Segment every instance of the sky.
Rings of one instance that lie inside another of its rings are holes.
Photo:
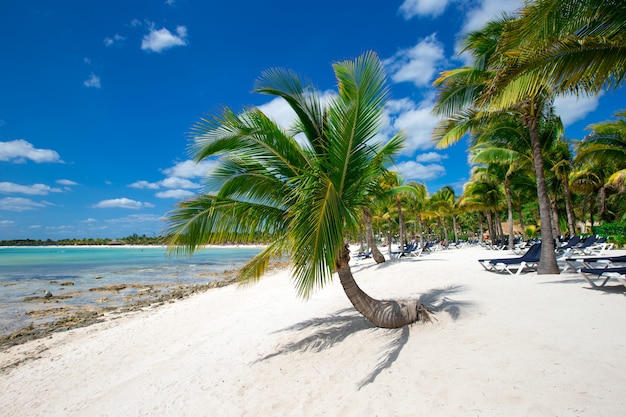
[[[310,3],[276,0],[227,2],[191,0],[111,0],[107,1],[31,0],[0,3],[0,210],[0,240],[18,239],[119,238],[133,234],[157,236],[165,229],[164,217],[178,202],[195,194],[201,187],[203,177],[214,167],[212,160],[196,164],[187,156],[191,126],[204,116],[219,114],[224,106],[239,111],[256,105],[286,128],[294,118],[284,102],[252,92],[254,83],[265,69],[285,67],[311,79],[318,90],[330,95],[337,87],[331,64],[355,58],[370,50],[376,52],[386,67],[392,98],[387,107],[382,135],[388,138],[402,130],[408,140],[393,169],[401,173],[405,181],[423,181],[431,194],[448,184],[460,195],[469,175],[466,140],[446,149],[436,150],[430,137],[437,120],[431,112],[436,93],[431,83],[441,71],[467,65],[467,57],[458,55],[458,44],[463,35],[506,11],[512,12],[522,7],[523,0],[319,0]],[[624,87],[593,97],[561,97],[554,103],[565,124],[567,138],[581,139],[588,133],[586,125],[610,119],[625,105]]]

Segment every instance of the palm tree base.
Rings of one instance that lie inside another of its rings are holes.
[[[348,245],[345,245],[339,262],[337,271],[340,281],[345,292],[355,309],[374,325],[383,328],[398,328],[421,321],[422,322],[432,322],[431,315],[434,312],[415,299],[399,300],[378,300],[371,297],[364,292],[358,285],[355,280],[348,263],[350,259]]]

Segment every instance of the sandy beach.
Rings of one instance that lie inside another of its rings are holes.
[[[353,272],[362,289],[377,298],[416,297],[436,311],[434,322],[392,330],[375,328],[353,310],[337,279],[306,302],[296,297],[287,269],[267,275],[258,285],[240,288],[234,285],[213,289],[177,302],[122,315],[107,321],[32,341],[0,351],[0,415],[13,416],[428,416],[622,416],[626,407],[626,288],[613,282],[607,290],[594,290],[576,273],[538,276],[535,272],[514,276],[485,272],[476,259],[510,255],[475,247],[450,250],[375,265],[372,260],[354,261]]]

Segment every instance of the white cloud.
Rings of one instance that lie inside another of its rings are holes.
[[[406,181],[425,181],[434,179],[445,175],[446,171],[444,167],[438,164],[424,164],[413,161],[407,161],[396,164],[396,170],[404,177]]]
[[[143,180],[141,180],[133,183],[129,185],[129,187],[139,189],[159,189],[159,184],[155,183],[151,183],[147,181]]]
[[[408,20],[415,16],[429,16],[436,17],[443,13],[449,2],[449,0],[404,0],[399,10],[403,17]]]
[[[133,200],[126,198],[119,198],[115,199],[103,200],[92,206],[94,208],[116,208],[133,209],[135,210],[145,208],[151,208],[155,206],[150,203],[144,202],[144,203]]]
[[[387,68],[392,80],[397,83],[402,82],[411,82],[418,87],[426,87],[430,85],[437,71],[438,67],[445,57],[443,44],[437,40],[436,34],[433,34],[421,40],[413,47],[398,51],[395,55],[382,61]]]
[[[487,22],[497,18],[504,12],[512,13],[523,7],[523,0],[484,0],[478,3],[478,7],[473,8],[466,12],[466,18],[463,27],[462,32],[465,33],[482,28]]]
[[[416,103],[409,99],[393,100],[388,103],[387,110],[388,121],[384,133],[389,137],[399,131],[403,131],[406,138],[404,152],[402,153],[411,155],[416,150],[424,150],[433,148],[434,145],[431,139],[431,134],[433,129],[436,125],[438,120],[432,113],[433,102],[432,97],[428,96],[423,102]]]
[[[52,188],[44,184],[22,185],[9,182],[0,182],[0,193],[9,194],[15,194],[38,195],[46,195],[52,192],[60,192],[63,191],[57,188]]]
[[[185,199],[191,197],[195,195],[195,193],[186,190],[180,189],[172,189],[165,191],[156,193],[156,197],[164,199],[169,198],[181,200],[181,199]]]
[[[10,220],[0,220],[0,227],[6,227],[15,225],[15,222]]]
[[[436,153],[437,152],[429,152],[421,154],[420,154],[416,156],[416,161],[422,163],[426,163],[439,162],[444,159],[448,159],[448,155]]]
[[[152,214],[133,214],[124,217],[113,219],[106,220],[106,223],[113,224],[128,224],[132,225],[140,223],[153,222],[159,222],[163,219],[160,216]]]
[[[106,47],[110,47],[114,45],[122,42],[126,39],[125,37],[118,34],[116,34],[112,37],[105,37],[103,41]]]
[[[0,199],[0,210],[13,211],[18,212],[37,209],[44,207],[51,204],[44,202],[36,202],[32,200],[26,198],[10,197]]]
[[[5,142],[0,142],[0,161],[12,161],[15,163],[24,163],[27,158],[37,163],[51,162],[56,163],[63,163],[58,153],[52,150],[44,149],[35,149],[32,144],[22,139]]]
[[[568,126],[577,121],[582,120],[591,112],[595,111],[598,107],[600,98],[603,94],[602,91],[599,95],[586,97],[564,96],[560,96],[555,99],[554,104],[556,114],[560,116],[564,126]]]
[[[99,89],[101,88],[101,84],[100,77],[97,76],[93,73],[91,73],[89,78],[88,79],[84,81],[84,85],[87,87]]]
[[[187,179],[178,177],[169,177],[160,182],[163,187],[168,188],[172,188],[195,189],[199,188],[199,185]]]
[[[257,108],[270,118],[275,121],[278,125],[284,129],[289,129],[297,118],[297,115],[284,99],[280,98],[276,98],[265,104],[257,106]]]
[[[177,46],[185,46],[187,43],[186,39],[187,37],[187,30],[185,26],[178,26],[176,29],[176,34],[172,34],[168,29],[162,28],[157,30],[152,28],[148,34],[144,36],[142,40],[141,49],[159,53],[167,49]]]
[[[163,170],[162,172],[166,175],[171,177],[188,178],[199,178],[207,176],[216,166],[216,161],[207,160],[197,163],[191,160],[186,160],[175,164],[174,166]]]

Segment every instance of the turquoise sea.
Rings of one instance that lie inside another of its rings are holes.
[[[123,295],[106,294],[88,289],[119,284],[203,284],[220,278],[220,272],[238,269],[262,249],[257,247],[210,247],[197,252],[192,257],[167,255],[165,247],[147,247],[133,246],[111,247],[47,246],[43,247],[0,247],[0,335],[6,334],[33,321],[27,313],[37,308],[51,308],[50,303],[24,302],[24,298],[42,296],[48,291],[55,296],[66,295],[63,300],[55,302],[54,307],[64,306],[73,307],[103,302],[103,296],[107,297],[105,301],[112,304],[119,303]]]

